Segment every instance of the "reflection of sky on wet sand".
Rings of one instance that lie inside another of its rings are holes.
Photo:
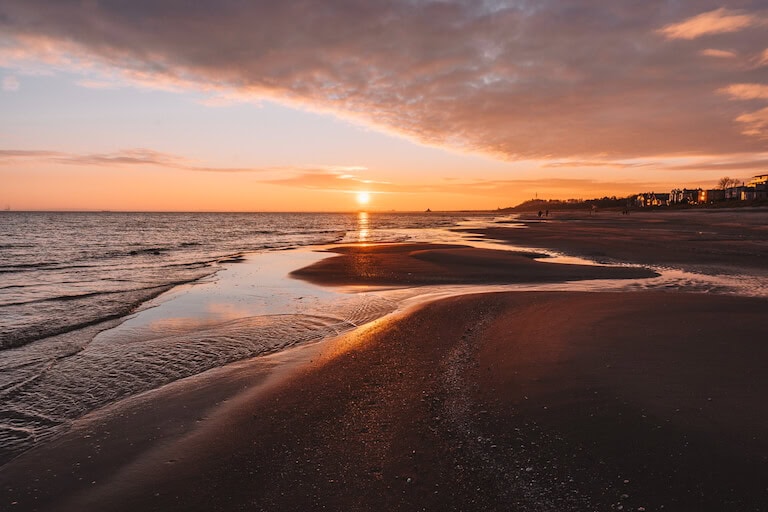
[[[190,331],[248,317],[281,314],[315,314],[323,309],[323,305],[331,303],[342,294],[332,289],[322,288],[303,281],[289,278],[289,272],[329,256],[330,254],[301,250],[270,252],[251,255],[240,263],[226,264],[215,276],[197,283],[177,288],[149,302],[143,310],[131,317],[118,327],[98,336],[103,339],[136,340]]]

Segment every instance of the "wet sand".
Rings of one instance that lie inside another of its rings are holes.
[[[375,323],[331,342],[296,351],[302,365],[276,374],[260,361],[224,369],[190,383],[178,383],[89,420],[48,446],[22,456],[0,472],[7,497],[21,510],[604,510],[620,503],[628,510],[765,510],[768,469],[768,414],[760,405],[768,387],[764,366],[768,350],[760,335],[766,304],[762,299],[655,293],[537,293],[533,292],[457,297],[429,304],[405,316]]]
[[[615,211],[600,211],[592,215],[584,212],[550,212],[550,216],[540,219],[534,214],[521,214],[526,228],[509,227],[501,224],[495,227],[470,231],[521,246],[546,248],[599,261],[617,261],[651,265],[671,265],[706,271],[758,272],[765,275],[768,270],[768,208],[744,208],[731,210],[640,211],[625,215]]]
[[[143,394],[79,420],[68,433],[0,467],[1,509],[29,510],[612,510],[737,511],[768,510],[768,414],[761,404],[768,391],[768,345],[764,344],[766,299],[679,293],[508,292],[448,298],[373,322],[339,338],[232,365]],[[491,282],[500,275],[498,255],[453,248],[385,246],[379,249],[349,249],[331,264],[302,270],[301,275],[328,284],[415,284],[412,275],[436,264],[448,282]],[[552,280],[548,269],[520,261],[503,265],[526,265],[526,280]],[[623,239],[614,247],[606,237],[599,242],[612,256],[626,250]],[[669,244],[657,246],[664,261],[680,257]],[[535,233],[526,245],[541,246]],[[749,263],[765,270],[759,257]],[[484,271],[490,258],[496,268]]]
[[[537,283],[571,281],[595,279],[635,279],[658,276],[653,270],[637,267],[611,267],[588,265],[550,263],[533,259],[547,256],[540,253],[485,249],[456,245],[422,244],[393,244],[389,245],[365,245],[343,246],[329,250],[340,255],[322,260],[292,272],[292,276],[318,284],[335,286],[352,285],[402,286],[409,285],[515,283]]]

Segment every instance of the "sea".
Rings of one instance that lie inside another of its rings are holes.
[[[290,269],[267,272],[252,265],[236,271],[239,262],[260,254],[259,265],[277,265],[279,253],[354,242],[455,241],[460,238],[452,227],[481,225],[499,220],[494,215],[477,213],[225,213],[0,212],[0,464],[69,426],[74,420],[94,410],[127,397],[240,360],[338,333],[393,310],[393,305],[375,296],[353,295],[326,297],[318,291],[285,292],[285,278],[259,295],[232,295],[225,304],[242,303],[242,312],[196,323],[188,319],[180,325],[143,324],[133,318],[137,312],[155,308],[162,313],[162,298],[183,293],[189,286],[209,287],[217,281],[229,282],[231,291],[247,280],[269,282]],[[311,263],[319,257],[307,250],[291,261]],[[209,318],[211,306],[195,315],[195,304],[184,306],[197,317]]]

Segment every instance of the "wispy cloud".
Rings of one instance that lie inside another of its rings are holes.
[[[764,50],[763,50],[757,58],[756,60],[757,64],[758,67],[768,65],[768,48]]]
[[[619,169],[628,169],[653,166],[658,165],[652,162],[629,162],[602,160],[587,161],[575,160],[567,160],[563,161],[550,161],[545,163],[540,167],[547,168],[600,168],[605,167]]]
[[[108,167],[113,166],[152,166],[188,169],[192,170],[197,168],[188,160],[179,156],[142,148],[126,149],[110,153],[85,153],[81,154],[47,150],[26,150],[0,149],[0,163],[5,163],[22,160],[27,161],[43,161],[58,164],[68,165]]]
[[[735,121],[744,125],[742,132],[745,135],[764,140],[768,139],[768,106],[756,111],[744,113],[735,118]],[[734,100],[768,100],[768,85],[752,83],[743,83],[741,84],[732,84],[719,90],[719,92],[728,95]]]
[[[27,159],[37,160],[44,159],[53,158],[66,155],[66,153],[44,150],[24,150],[0,149],[0,162],[7,162],[12,160]]]
[[[757,111],[743,114],[735,119],[737,121],[746,125],[743,132],[744,134],[756,137],[764,140],[768,139],[768,107],[767,107]]]
[[[356,183],[379,184],[385,183],[366,179],[346,173],[352,171],[360,173],[367,169],[363,166],[335,165],[300,166],[236,167],[208,166],[182,156],[143,148],[133,148],[107,153],[74,153],[46,150],[34,150],[0,149],[0,166],[20,162],[44,162],[58,165],[107,168],[122,168],[151,167],[172,169],[196,172],[221,173],[253,173],[267,175],[277,175],[277,178],[263,179],[264,183],[299,183],[295,177],[303,175],[330,176]]]
[[[672,170],[716,171],[741,170],[748,172],[758,172],[762,171],[768,167],[768,155],[762,155],[757,158],[753,158],[746,156],[739,159],[720,160],[700,161],[686,164],[672,165],[666,168]]]
[[[731,11],[725,8],[720,8],[715,10],[703,13],[680,22],[667,25],[659,31],[669,39],[686,39],[690,40],[709,35],[734,32],[763,23],[763,19],[758,16],[737,11]]]
[[[301,108],[329,112],[427,144],[490,154],[505,159],[558,159],[591,160],[605,156],[615,160],[665,155],[758,152],[764,143],[752,128],[743,130],[743,108],[716,92],[733,83],[767,83],[766,67],[732,66],[699,57],[764,56],[765,39],[754,35],[765,25],[765,13],[758,9],[731,10],[720,8],[702,13],[700,1],[682,0],[672,6],[661,0],[606,3],[600,0],[503,0],[482,3],[468,0],[360,2],[328,0],[321,5],[297,0],[196,2],[135,0],[129,3],[4,0],[0,6],[0,64],[15,70],[57,69],[80,72],[83,86],[98,87],[111,83],[172,91],[203,91],[203,103],[216,106],[271,99]]]
[[[719,92],[729,95],[733,99],[741,100],[762,99],[768,99],[768,85],[749,83],[745,83],[741,84],[732,84],[726,87],[722,88]]]
[[[331,191],[344,191],[359,190],[362,183],[358,178],[348,175],[342,175],[333,172],[322,170],[303,170],[293,175],[271,179],[261,180],[264,183],[285,186],[312,189],[319,189]]]
[[[719,58],[731,59],[737,57],[736,53],[732,51],[717,49],[708,48],[701,51],[700,54],[704,56]]]
[[[125,150],[113,153],[70,155],[62,155],[52,158],[53,161],[64,164],[84,166],[103,166],[126,165],[150,165],[162,167],[171,167],[178,168],[187,166],[185,160],[176,156],[142,148]]]

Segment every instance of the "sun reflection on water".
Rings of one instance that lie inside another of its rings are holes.
[[[370,237],[369,226],[369,215],[366,211],[362,211],[358,213],[358,238],[359,242],[368,242]]]

